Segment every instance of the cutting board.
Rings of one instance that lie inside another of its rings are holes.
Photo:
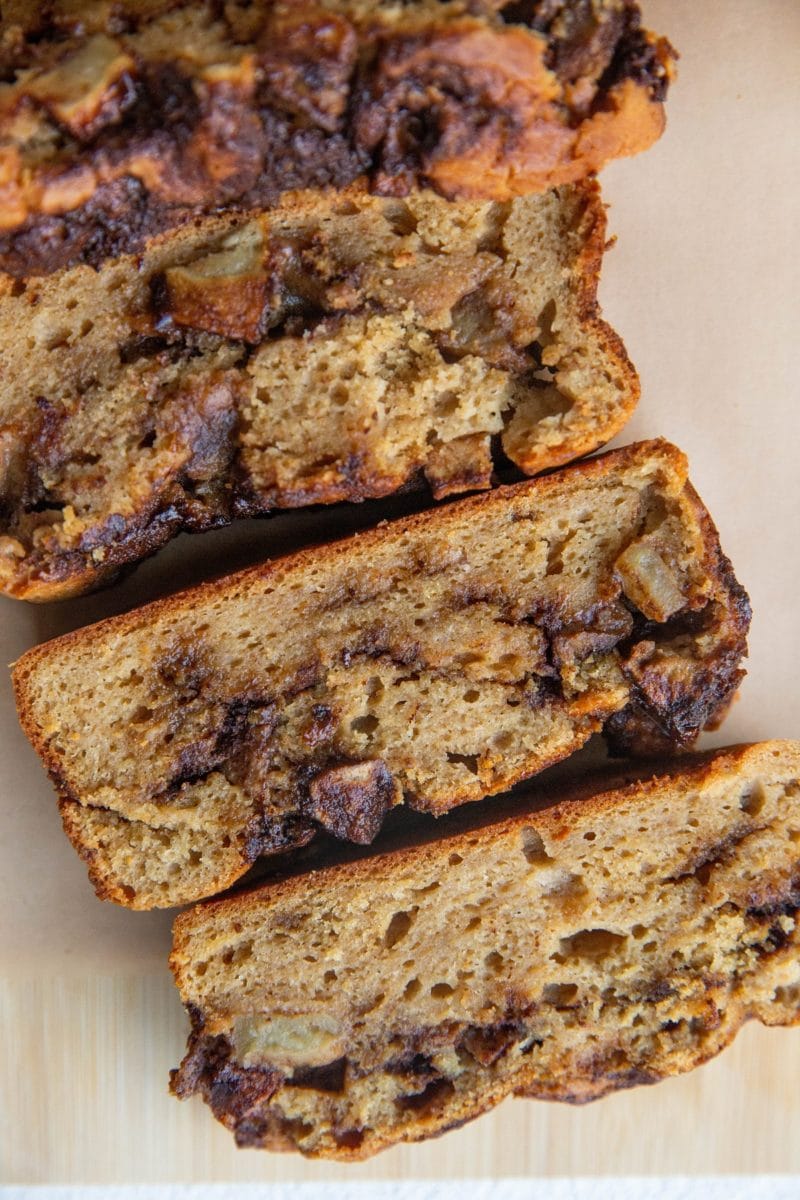
[[[0,683],[0,975],[0,1181],[4,1183],[115,1183],[635,1173],[800,1172],[800,1031],[746,1028],[732,1050],[692,1075],[576,1108],[513,1100],[481,1120],[428,1145],[400,1148],[359,1167],[340,1167],[236,1149],[199,1100],[180,1104],[167,1095],[167,1072],[182,1055],[187,1025],[166,967],[171,915],[127,913],[97,900],[61,830],[52,791],[16,724],[7,676]],[[608,168],[603,185],[617,244],[607,257],[602,290],[605,314],[622,335],[643,379],[643,401],[620,441],[663,434],[688,452],[694,482],[718,523],[723,544],[752,597],[754,610],[748,678],[723,729],[706,738],[707,745],[800,734],[798,689],[800,564],[799,383],[797,360],[800,155],[800,5],[796,0],[644,0],[646,24],[669,35],[681,53],[680,77],[669,100],[668,132],[651,152]],[[260,558],[340,528],[340,514],[300,514],[179,541],[116,588],[98,596],[41,608],[0,600],[0,656],[5,663],[42,640],[223,568]],[[375,509],[364,506],[349,516],[354,525],[375,520]]]

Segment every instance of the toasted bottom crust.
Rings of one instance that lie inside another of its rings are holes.
[[[770,1025],[795,1025],[800,1019],[800,743],[776,742],[722,751],[658,777],[590,796],[524,809],[502,822],[421,846],[301,876],[197,907],[176,919],[172,967],[193,1024],[187,1055],[171,1082],[177,1096],[200,1093],[241,1145],[298,1150],[313,1157],[361,1159],[399,1141],[416,1141],[460,1125],[511,1095],[585,1103],[622,1088],[652,1082],[693,1069],[721,1051],[749,1018]]]

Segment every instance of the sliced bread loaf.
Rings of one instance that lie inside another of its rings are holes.
[[[723,554],[710,518],[687,479],[685,458],[675,448],[658,441],[641,443],[539,479],[504,488],[221,579],[36,647],[18,661],[13,677],[22,724],[58,788],[65,829],[86,861],[99,894],[135,908],[177,904],[214,893],[239,878],[259,855],[304,844],[320,826],[347,841],[370,842],[389,808],[400,803],[435,814],[502,790],[571,754],[602,728],[615,746],[634,753],[689,747],[704,726],[722,716],[740,679],[750,607]]]
[[[800,743],[774,742],[718,752],[699,765],[674,766],[650,779],[541,808],[548,798],[537,794],[503,822],[445,836],[424,845],[303,875],[190,910],[176,919],[171,966],[192,1022],[188,1053],[171,1084],[177,1096],[199,1093],[241,1144],[342,1159],[362,1158],[400,1141],[415,1141],[460,1125],[511,1095],[579,1102],[690,1070],[724,1049],[748,1018],[770,1025],[794,1025],[800,1018]]]
[[[0,361],[3,367],[0,431],[0,590],[25,599],[52,600],[108,581],[124,565],[152,552],[182,529],[197,531],[279,508],[383,496],[425,476],[436,497],[489,486],[495,456],[531,475],[597,449],[621,428],[638,398],[638,381],[617,335],[599,317],[596,293],[605,239],[605,215],[596,184],[583,184],[504,204],[446,201],[428,191],[389,201],[360,191],[294,194],[273,210],[215,216],[153,240],[143,254],[114,259],[101,268],[75,267],[23,285],[0,281]]]

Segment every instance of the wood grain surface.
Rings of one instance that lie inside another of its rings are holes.
[[[166,1094],[167,1072],[182,1055],[187,1026],[167,969],[170,914],[133,914],[96,901],[80,862],[62,835],[51,788],[17,727],[6,675],[0,683],[0,1183],[130,1183],[315,1179],[800,1171],[800,1030],[745,1029],[732,1050],[690,1076],[620,1095],[582,1109],[514,1100],[467,1128],[426,1145],[401,1148],[349,1169],[256,1152],[239,1152],[199,1100],[180,1105]],[[643,399],[621,442],[664,434],[689,453],[693,479],[717,522],[725,548],[752,597],[755,612],[748,677],[728,721],[706,744],[800,735],[797,677],[800,509],[797,332],[800,325],[797,278],[800,225],[800,4],[795,0],[643,0],[647,25],[669,36],[681,53],[680,76],[668,103],[668,133],[647,155],[610,166],[603,179],[617,245],[607,258],[602,291],[606,317],[618,328],[642,377]],[[341,512],[284,517],[178,542],[107,594],[40,609],[0,600],[0,654],[7,663],[36,642],[190,581],[343,528]],[[346,518],[355,526],[375,520],[376,506],[362,506]]]

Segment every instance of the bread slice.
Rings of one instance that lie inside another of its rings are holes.
[[[618,748],[634,753],[685,747],[724,712],[741,676],[750,606],[719,547],[716,529],[686,477],[686,460],[673,446],[657,441],[638,444],[540,479],[497,490],[221,579],[39,646],[20,658],[13,673],[20,719],[58,788],[65,829],[84,859],[99,894],[135,908],[180,904],[220,890],[241,876],[258,856],[307,843],[320,826],[345,841],[369,843],[390,807],[401,803],[436,814],[502,790],[574,752],[602,728]]]
[[[542,807],[544,796],[533,797],[500,823],[444,836],[434,842],[303,875],[195,908],[176,918],[171,966],[193,1025],[187,1054],[171,1082],[176,1096],[201,1095],[242,1146],[298,1150],[310,1156],[357,1160],[401,1141],[417,1141],[465,1123],[510,1095],[580,1102],[691,1070],[724,1049],[746,1019],[787,1026],[800,1020],[800,742],[769,742],[717,752],[700,764],[676,766],[647,780]]]
[[[635,0],[592,0],[591,4],[518,0],[317,0],[257,0],[243,5],[209,0],[125,0],[112,4],[94,0],[7,0],[0,25],[0,189],[0,268],[26,275],[137,250],[152,233],[225,205],[271,205],[287,189],[346,186],[360,179],[381,194],[404,194],[414,185],[431,186],[447,197],[504,200],[582,178],[616,156],[636,153],[656,140],[664,126],[663,99],[672,73],[674,53],[668,43],[642,30]]]
[[[597,449],[623,426],[638,397],[638,381],[617,335],[599,318],[596,292],[607,229],[598,187],[591,182],[504,204],[446,201],[427,191],[390,201],[360,191],[294,194],[272,211],[217,216],[154,240],[143,254],[116,259],[98,271],[84,265],[0,294],[0,344],[5,367],[0,452],[0,589],[19,598],[47,601],[107,582],[123,566],[153,551],[182,529],[195,531],[279,508],[383,496],[425,475],[435,497],[490,486],[494,451],[530,475]]]

